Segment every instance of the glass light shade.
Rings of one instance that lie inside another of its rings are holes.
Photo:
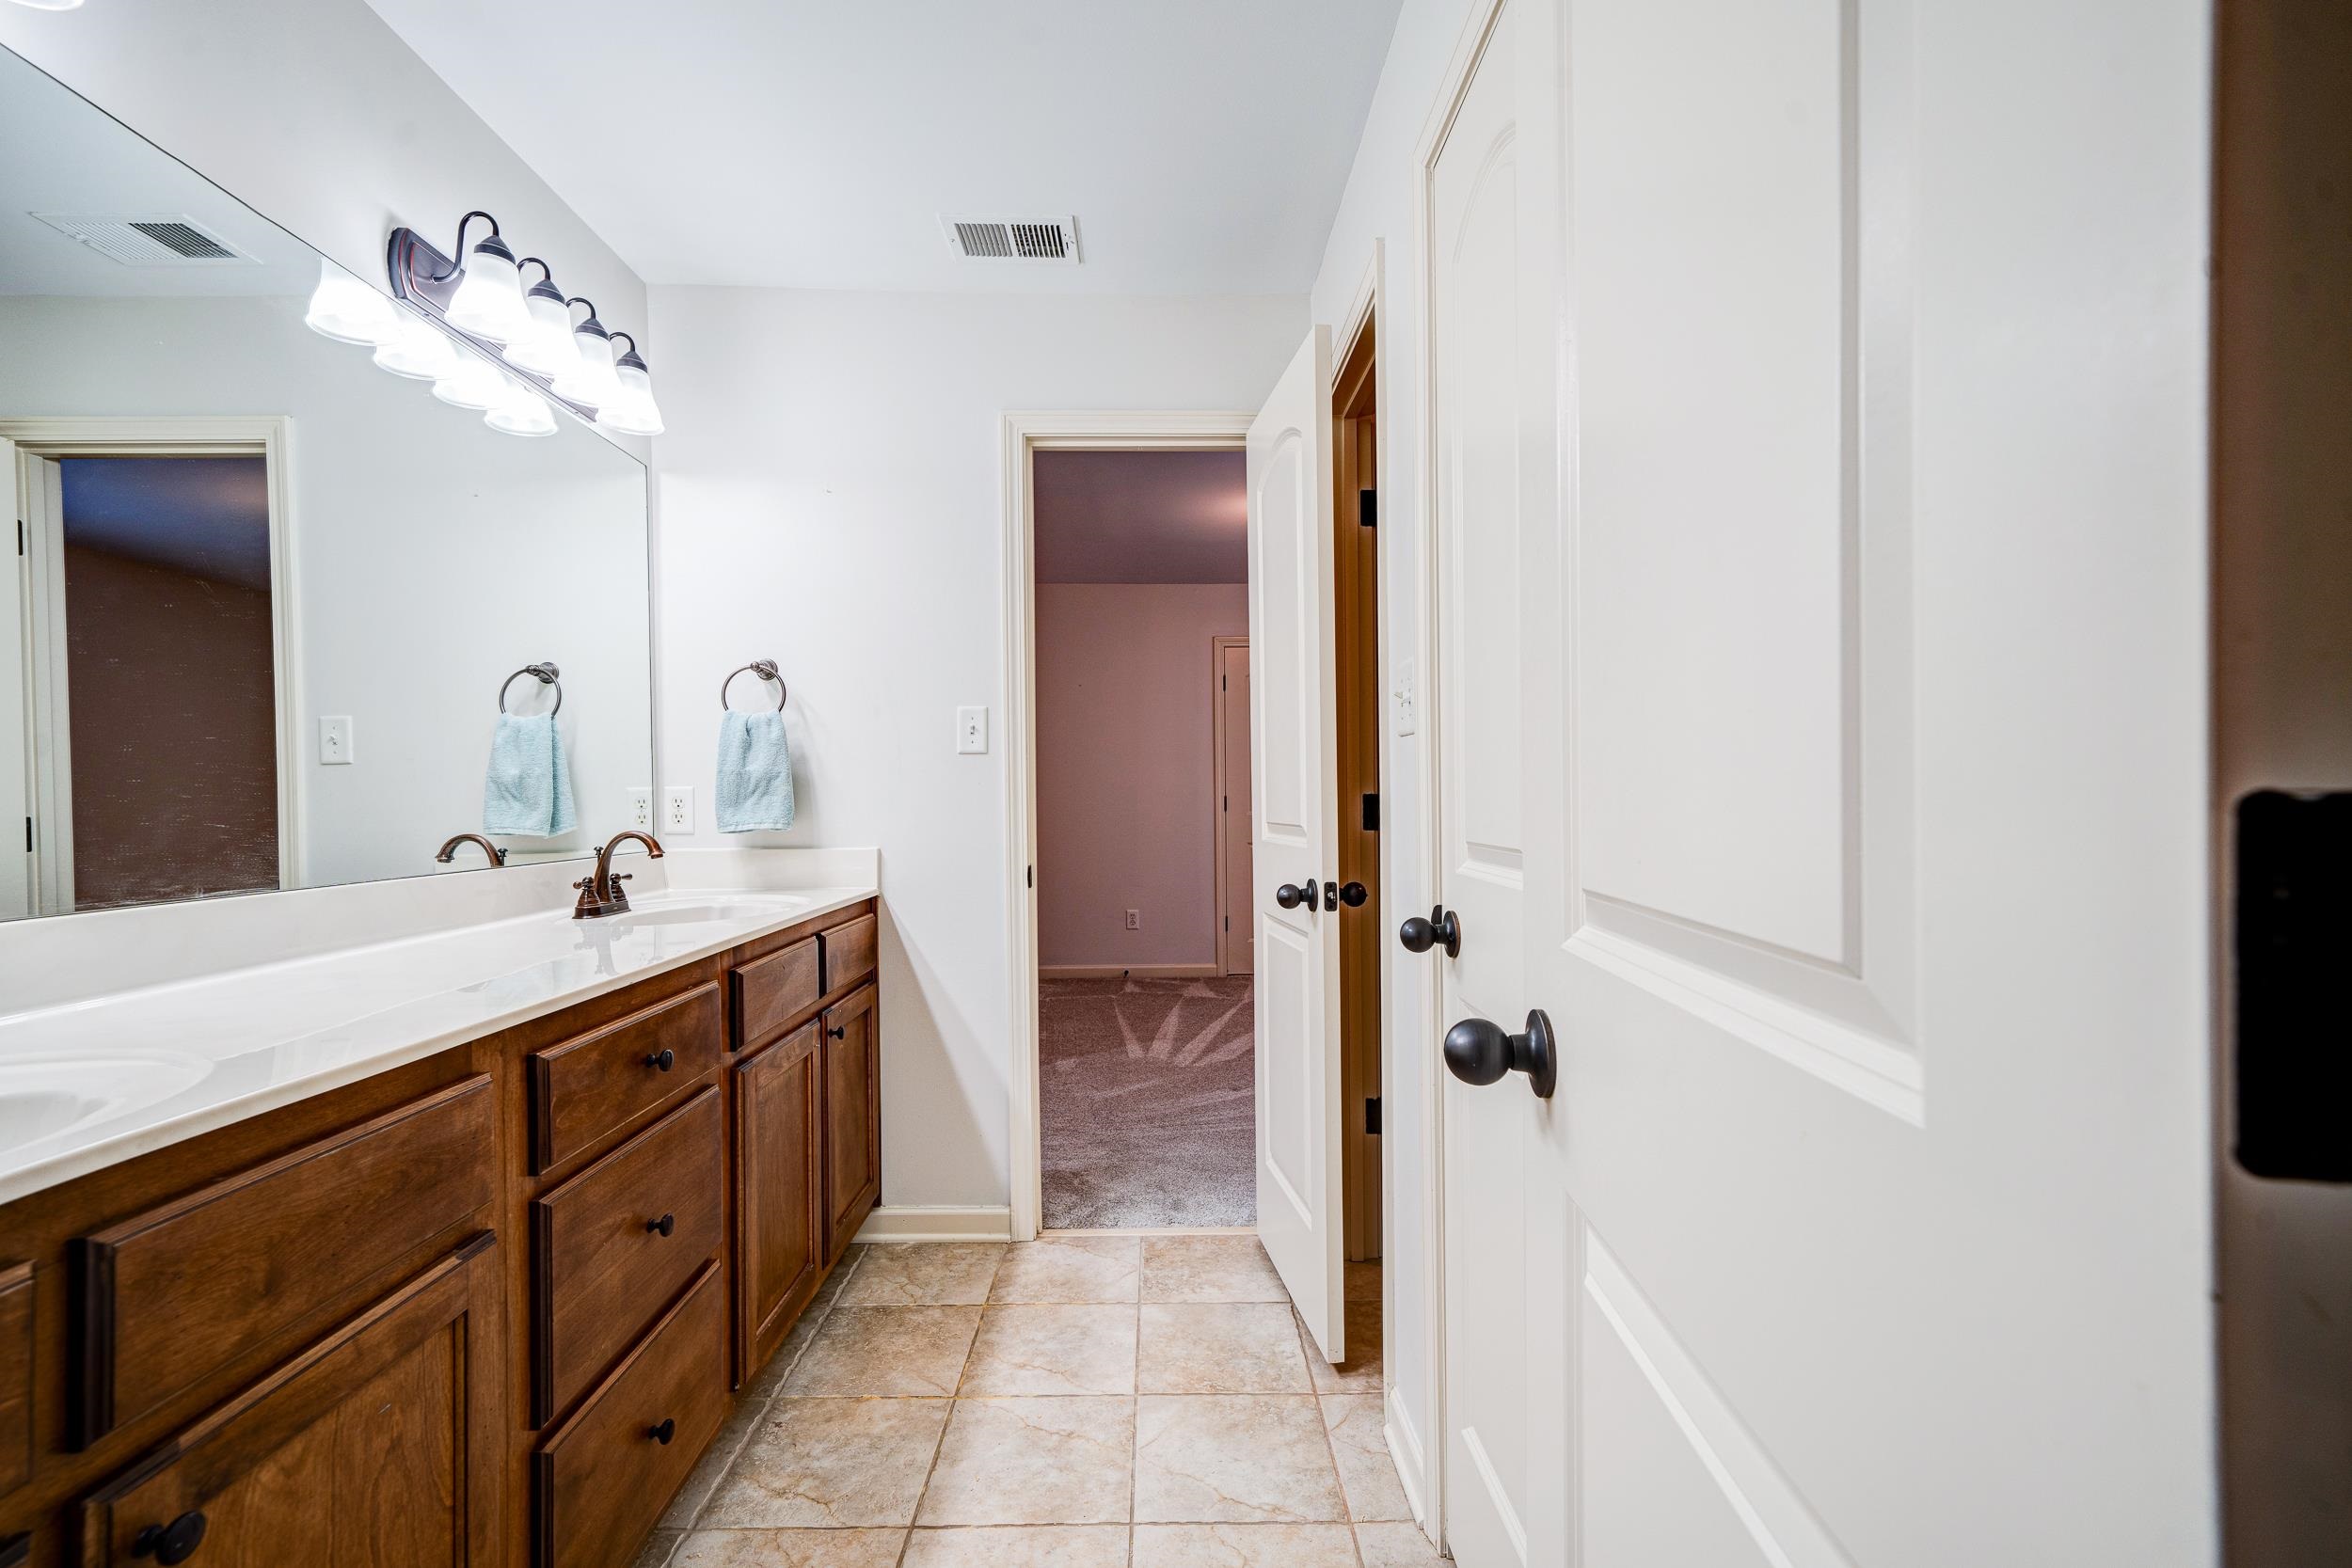
[[[572,402],[600,408],[620,395],[620,386],[614,372],[611,338],[592,317],[574,329],[573,337],[578,365],[568,368],[555,379],[553,390]]]
[[[31,8],[55,11],[60,11],[77,8],[83,4],[85,0],[17,0],[17,3]]]
[[[454,406],[475,410],[488,410],[506,401],[512,383],[497,367],[469,355],[459,355],[448,372],[433,383],[434,397]]]
[[[376,365],[395,374],[414,379],[437,380],[452,372],[457,360],[457,351],[446,336],[424,322],[408,319],[400,322],[398,337],[377,348],[373,359]]]
[[[516,260],[503,243],[495,234],[478,243],[465,262],[458,286],[443,314],[452,325],[473,335],[502,342],[526,330],[530,324]]]
[[[609,405],[598,405],[596,422],[598,426],[619,434],[648,436],[660,434],[665,428],[652,393],[648,372],[639,366],[624,363],[615,369],[621,395]]]
[[[556,434],[557,426],[550,405],[536,393],[509,380],[505,397],[485,414],[485,421],[494,430],[523,436],[545,436]]]
[[[504,358],[516,367],[558,379],[578,363],[578,350],[574,347],[570,309],[560,294],[535,288],[526,300],[528,325],[505,343]]]
[[[337,341],[373,346],[392,341],[400,335],[402,321],[391,302],[328,260],[321,259],[321,277],[306,310],[305,323],[313,330]]]

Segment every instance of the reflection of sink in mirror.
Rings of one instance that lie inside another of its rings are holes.
[[[192,1054],[154,1054],[0,1060],[0,1148],[48,1137],[98,1118],[162,1101],[193,1085],[211,1069],[212,1063]]]

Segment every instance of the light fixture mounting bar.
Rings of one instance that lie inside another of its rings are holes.
[[[517,365],[504,356],[501,343],[463,330],[448,321],[446,312],[463,277],[459,266],[411,228],[393,228],[388,244],[387,269],[392,295],[422,313],[445,333],[475,348],[486,358],[548,399],[593,424],[597,410],[555,393],[550,377]]]

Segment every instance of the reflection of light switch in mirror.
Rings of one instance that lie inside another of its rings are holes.
[[[319,721],[318,751],[319,762],[322,766],[348,765],[353,762],[353,720],[348,716],[323,716]]]

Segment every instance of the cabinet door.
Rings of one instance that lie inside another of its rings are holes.
[[[878,1198],[880,1171],[878,1031],[874,986],[863,987],[820,1015],[826,1125],[825,1184],[828,1259],[839,1257]]]
[[[736,1337],[738,1382],[748,1380],[771,1354],[816,1288],[828,1234],[823,1205],[823,1093],[819,1025],[813,1022],[736,1067],[734,1105],[736,1159],[737,1289]]]
[[[122,1568],[191,1560],[223,1568],[300,1563],[311,1568],[482,1568],[496,1561],[501,1520],[498,1297],[492,1237],[485,1232],[164,1446],[84,1504],[85,1562],[91,1568]]]

